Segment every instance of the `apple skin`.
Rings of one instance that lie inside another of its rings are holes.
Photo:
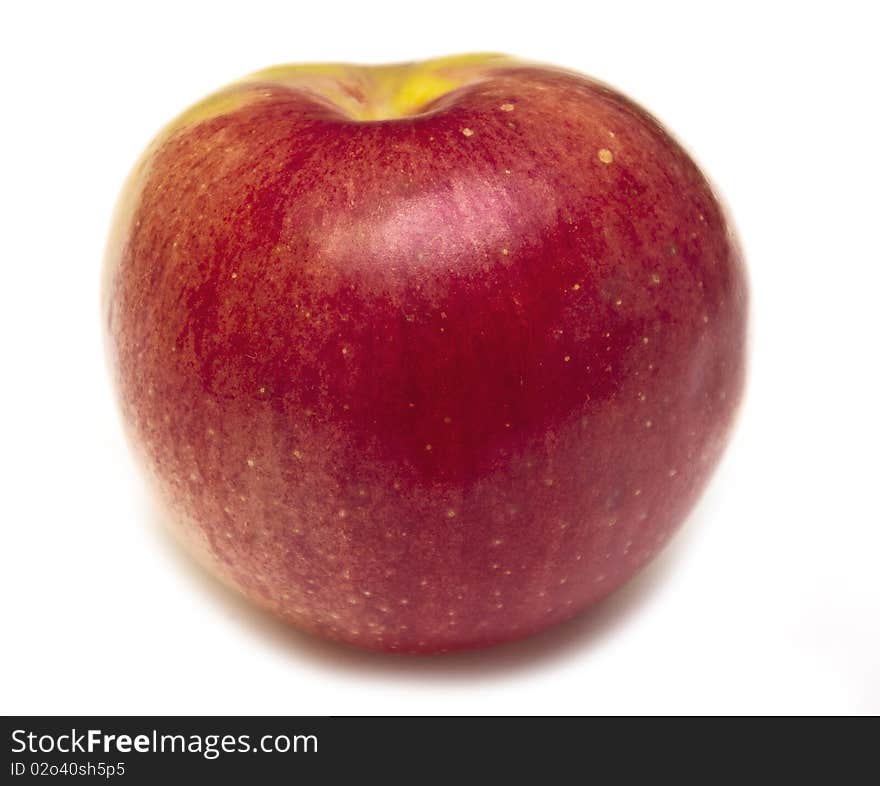
[[[153,141],[125,187],[114,221],[104,267],[103,314],[107,352],[127,431],[180,538],[222,579],[289,623],[333,639],[380,651],[427,653],[482,647],[534,633],[580,612],[625,582],[661,549],[692,508],[724,448],[743,389],[747,300],[744,266],[730,225],[708,182],[681,146],[645,111],[607,86],[572,72],[500,56],[470,56],[388,67],[293,66],[271,69],[234,84],[184,114]]]

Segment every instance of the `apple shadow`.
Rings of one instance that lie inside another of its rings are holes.
[[[158,543],[198,592],[217,605],[247,633],[299,660],[321,669],[355,672],[365,676],[410,679],[486,680],[503,678],[556,661],[583,655],[606,640],[629,621],[649,610],[651,598],[675,569],[695,533],[712,515],[715,483],[713,482],[679,531],[656,558],[620,588],[572,619],[529,637],[486,649],[433,655],[410,655],[370,651],[323,639],[290,626],[252,603],[211,575],[195,558],[190,556],[171,532],[155,504],[151,503],[154,534]]]

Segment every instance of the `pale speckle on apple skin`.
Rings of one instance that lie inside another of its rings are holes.
[[[597,156],[600,161],[605,164],[611,164],[614,159],[612,152],[606,148],[601,148],[598,152]]]
[[[470,137],[474,135],[474,131],[470,128],[466,127],[461,130],[461,133],[466,137]]]

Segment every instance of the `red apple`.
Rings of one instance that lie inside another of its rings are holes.
[[[436,652],[481,647],[530,634],[573,616],[626,581],[661,549],[694,504],[724,447],[743,387],[747,293],[742,259],[728,222],[708,182],[684,150],[652,116],[613,89],[576,73],[501,56],[465,56],[397,66],[288,65],[261,72],[221,91],[181,116],[152,143],[127,184],[114,221],[105,266],[103,316],[111,365],[127,429],[182,537],[220,577],[262,606],[301,628],[362,647],[401,652]]]

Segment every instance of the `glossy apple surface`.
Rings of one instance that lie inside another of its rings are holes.
[[[657,553],[693,506],[723,449],[742,390],[747,299],[743,264],[729,224],[708,183],[688,155],[649,114],[612,89],[575,73],[499,56],[469,56],[384,68],[329,65],[278,67],[246,78],[195,106],[162,132],[137,165],[120,200],[105,259],[103,313],[110,362],[128,432],[179,534],[215,573],[256,602],[297,626],[362,647],[401,652],[431,652],[480,647],[530,634],[572,616],[619,586]]]

